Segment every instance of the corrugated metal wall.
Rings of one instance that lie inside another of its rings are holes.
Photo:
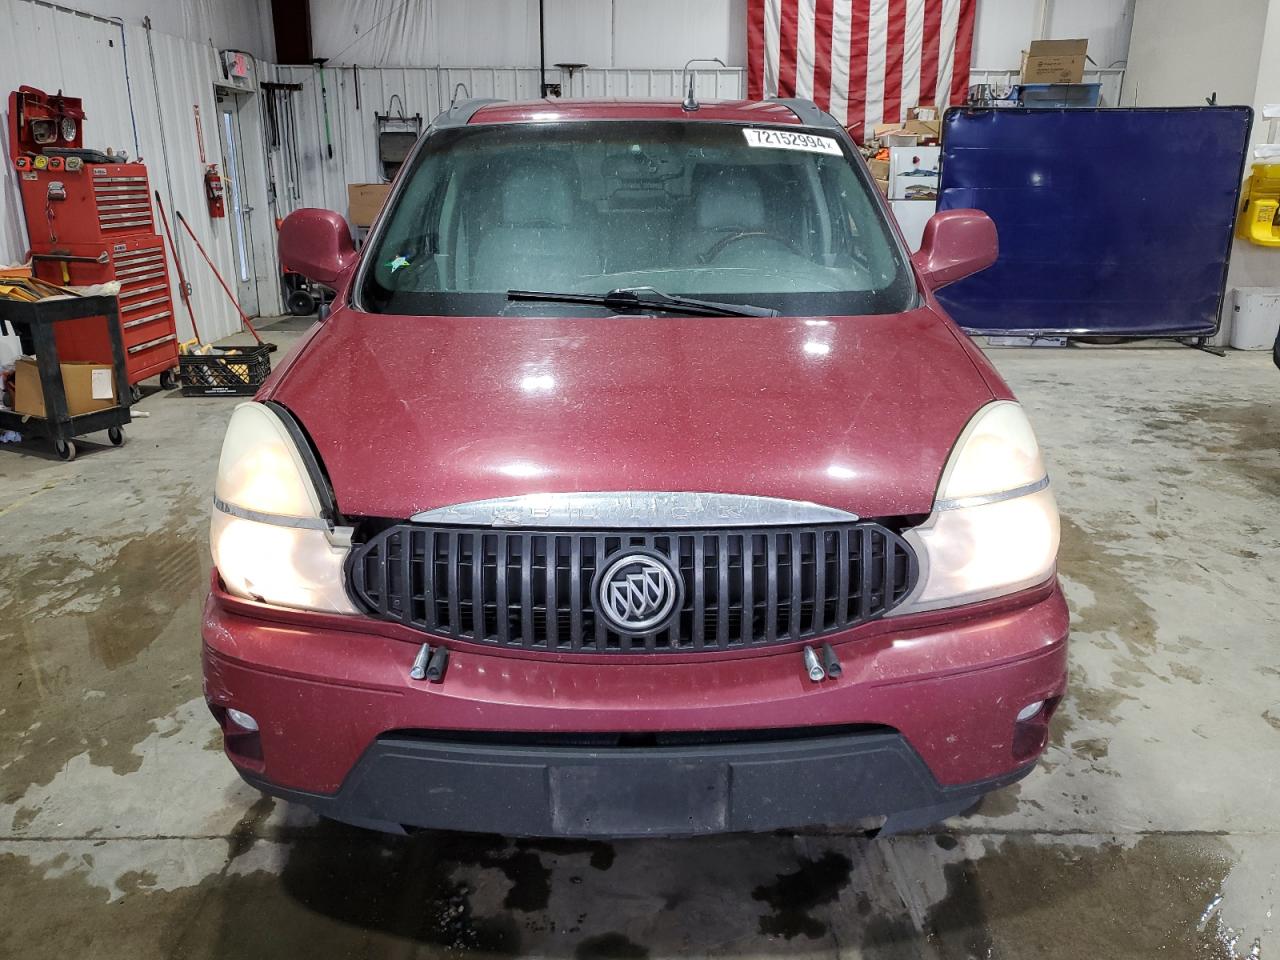
[[[719,58],[732,68],[746,65],[747,0],[465,0],[310,0],[314,56],[327,58],[335,65],[363,64],[372,67],[468,67],[474,64],[497,64],[528,69],[539,65],[540,39],[544,39],[549,75],[559,62],[585,62],[596,68],[623,69],[679,68],[692,57]]]
[[[169,203],[169,185],[162,160],[161,123],[168,153],[173,205],[184,213],[224,275],[234,278],[232,247],[226,220],[216,221],[207,217],[193,106],[199,105],[204,146],[210,162],[220,161],[214,81],[222,79],[216,53],[211,47],[157,32],[152,33],[160,97],[157,105],[147,49],[147,32],[142,26],[121,24],[37,0],[0,0],[0,17],[11,26],[0,34],[0,89],[6,144],[3,162],[7,165],[7,92],[23,84],[83,97],[86,111],[86,141],[90,146],[122,149],[147,161],[152,184]],[[186,238],[177,240],[193,293],[193,306],[204,339],[216,339],[240,329],[240,320],[208,268]],[[27,242],[21,199],[14,176],[6,174],[0,194],[0,262],[19,262],[26,256]],[[274,228],[257,245],[256,256],[267,260],[259,269],[279,276],[274,247]],[[261,314],[281,313],[279,283],[260,284]],[[184,339],[191,337],[190,325],[177,297],[176,276],[170,263],[179,335]],[[265,197],[266,189],[262,152],[252,153],[249,174]],[[0,362],[17,352],[11,337],[0,343]],[[259,73],[265,77],[268,66],[258,63]]]
[[[82,96],[92,128],[98,130],[99,145],[126,149],[132,156],[136,151],[130,116],[124,66],[124,36],[119,25],[96,18],[73,15],[27,0],[0,0],[0,17],[11,26],[0,33],[0,112],[4,113],[5,165],[8,169],[8,92],[25,83],[51,92],[60,88],[69,94]],[[9,263],[21,260],[28,246],[17,178],[10,172],[3,177],[3,191],[0,195],[0,258]]]
[[[385,68],[381,69],[325,68],[324,75],[334,156],[327,156],[319,69],[312,67],[276,66],[279,81],[303,84],[303,90],[293,96],[298,136],[298,178],[283,175],[290,165],[278,160],[275,167],[282,175],[281,206],[288,211],[299,206],[319,206],[347,213],[347,184],[381,181],[376,149],[376,113],[389,113],[421,114],[424,125],[449,105],[456,88],[460,97],[523,99],[538,97],[538,72],[536,68]],[[564,87],[565,97],[679,97],[681,70],[586,69],[575,74],[571,86]],[[697,93],[703,99],[742,97],[746,89],[743,69],[698,70]]]

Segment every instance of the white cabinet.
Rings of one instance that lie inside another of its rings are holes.
[[[890,206],[902,230],[910,249],[913,253],[919,249],[925,224],[935,211],[936,203],[932,200],[890,200]]]
[[[889,199],[894,200],[921,200],[936,201],[939,184],[940,162],[940,147],[934,146],[890,147],[889,170]]]

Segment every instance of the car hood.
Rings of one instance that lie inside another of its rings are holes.
[[[309,338],[303,351],[269,385],[266,395],[290,409],[311,436],[330,477],[339,508],[346,515],[406,518],[429,508],[534,493],[601,491],[674,491],[745,494],[815,502],[867,517],[928,513],[947,455],[970,416],[993,397],[989,384],[951,326],[926,307],[901,315],[811,319],[650,317],[488,318],[394,316],[339,310]]]

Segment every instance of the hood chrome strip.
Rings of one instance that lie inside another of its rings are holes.
[[[469,502],[425,511],[411,517],[412,522],[503,527],[592,527],[604,529],[625,528],[701,528],[747,526],[802,525],[856,522],[859,516],[846,511],[809,502],[757,496],[718,493],[623,491],[617,492],[542,493]]]

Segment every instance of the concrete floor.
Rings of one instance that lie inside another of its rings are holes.
[[[122,452],[102,444],[63,465],[41,444],[0,450],[0,933],[0,957],[218,957],[520,955],[603,957],[782,955],[911,958],[1220,958],[1280,953],[1275,907],[1280,896],[1280,658],[1276,644],[1280,597],[1280,374],[1263,353],[1217,358],[1185,349],[996,350],[995,361],[1028,406],[1048,455],[1065,520],[1061,567],[1073,611],[1072,685],[1040,772],[941,830],[879,842],[842,834],[737,836],[677,842],[533,843],[455,834],[393,839],[324,823],[244,787],[223,758],[200,692],[197,626],[208,573],[206,525],[214,462],[232,402],[151,392]],[[297,334],[277,329],[270,337],[286,346]]]

